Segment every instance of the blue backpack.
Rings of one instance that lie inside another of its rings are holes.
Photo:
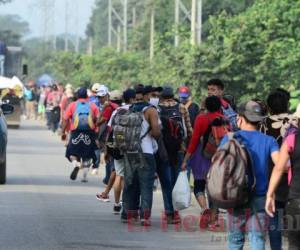
[[[75,129],[78,130],[89,130],[94,129],[95,126],[93,120],[91,108],[91,103],[89,102],[81,102],[77,101],[76,103],[76,107],[75,111],[73,115],[73,124]]]
[[[238,131],[239,129],[237,123],[237,114],[232,108],[229,104],[227,108],[222,107],[222,110],[224,115],[229,121],[231,126],[231,130],[234,131]]]

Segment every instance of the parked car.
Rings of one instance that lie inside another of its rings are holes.
[[[14,110],[14,108],[12,105],[8,104],[1,104],[0,111],[0,184],[5,184],[6,180],[6,157],[7,137],[7,125],[6,120],[4,115],[12,114]]]
[[[23,100],[16,95],[12,93],[8,93],[10,94],[5,95],[2,99],[3,102],[12,105],[14,108],[14,112],[10,114],[6,114],[5,116],[6,116],[7,125],[10,127],[17,128],[19,128],[21,123],[22,108],[21,101]]]

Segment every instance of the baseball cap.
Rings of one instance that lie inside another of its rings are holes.
[[[178,91],[179,93],[178,92],[179,97],[184,98],[186,98],[190,96],[190,89],[186,86],[180,86]]]
[[[81,87],[77,92],[78,99],[79,98],[87,98],[87,88],[83,87]]]
[[[150,93],[153,92],[153,88],[152,85],[148,85],[144,87],[143,90],[143,94],[145,95]]]
[[[109,92],[108,88],[104,85],[100,85],[96,95],[100,97],[103,97],[109,94]]]
[[[136,91],[133,89],[128,89],[123,92],[123,96],[124,100],[128,100],[132,98],[135,98],[136,94]]]
[[[259,122],[263,120],[266,116],[265,116],[262,108],[260,104],[254,101],[247,101],[249,102],[242,103],[238,109],[238,113],[241,115],[245,116],[250,122]]]
[[[101,86],[101,84],[99,83],[94,83],[92,86],[91,91],[95,93],[97,93],[99,90]]]
[[[173,97],[174,95],[174,91],[172,87],[168,86],[164,87],[161,93],[161,96],[164,97]]]
[[[110,97],[110,100],[115,101],[122,100],[122,92],[119,90],[114,90],[109,93]]]

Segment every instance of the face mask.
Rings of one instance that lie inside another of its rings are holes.
[[[159,103],[159,98],[150,98],[150,99],[149,103],[154,106],[157,107]]]

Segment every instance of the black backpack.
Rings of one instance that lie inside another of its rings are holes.
[[[183,118],[179,108],[179,104],[174,105],[176,106],[172,106],[166,107],[168,106],[159,105],[160,111],[160,117],[162,124],[162,130],[163,140],[168,156],[169,161],[172,165],[176,165],[178,162],[178,152],[180,149],[185,137],[185,132],[183,122]]]

